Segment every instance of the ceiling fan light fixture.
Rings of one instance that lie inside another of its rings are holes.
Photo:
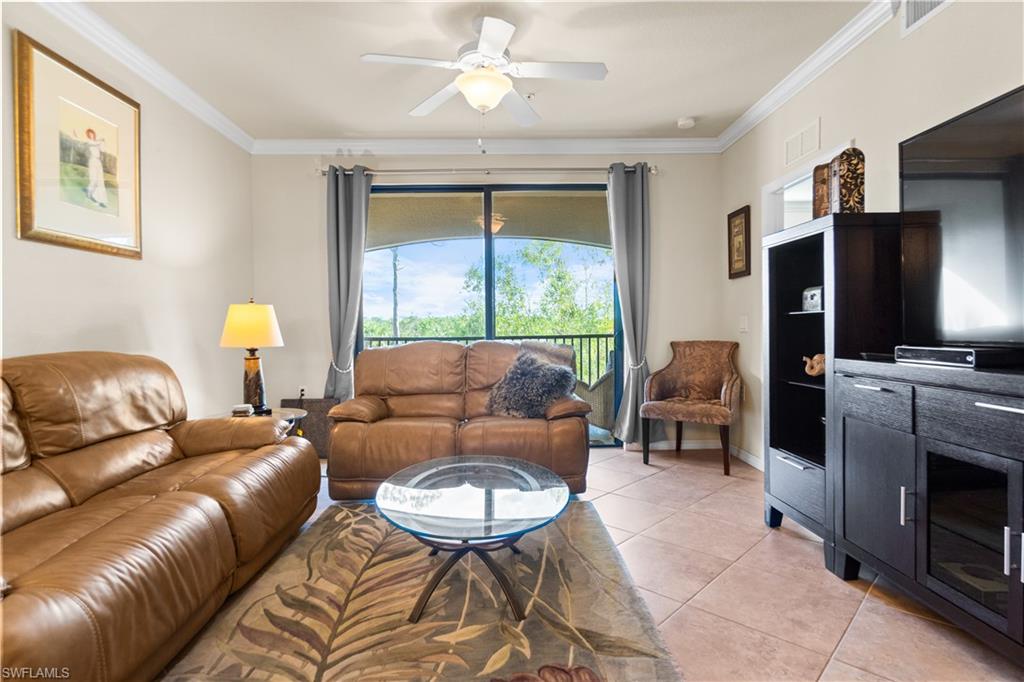
[[[484,113],[496,107],[513,86],[511,79],[498,71],[493,67],[487,66],[477,68],[463,73],[456,77],[455,85],[471,106]]]

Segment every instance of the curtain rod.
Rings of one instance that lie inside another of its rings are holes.
[[[367,170],[368,174],[377,176],[394,175],[444,175],[467,174],[497,175],[502,174],[533,174],[546,173],[550,174],[585,173],[608,173],[608,167],[577,167],[573,168],[460,168],[434,169],[395,169]],[[650,166],[650,175],[658,175],[658,166]],[[320,169],[320,175],[327,175],[329,169]],[[626,167],[626,172],[634,172],[634,167]],[[353,171],[345,170],[345,175],[351,175]]]

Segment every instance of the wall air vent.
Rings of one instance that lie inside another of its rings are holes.
[[[816,119],[803,129],[786,138],[784,145],[784,151],[785,165],[789,165],[811,154],[820,148],[820,119]]]
[[[951,3],[954,0],[903,0],[901,11],[901,35],[905,36],[934,16]]]

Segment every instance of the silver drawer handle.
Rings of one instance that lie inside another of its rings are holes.
[[[905,486],[900,486],[899,491],[900,491],[899,510],[899,518],[900,526],[906,526],[907,517],[906,516],[906,496],[907,494]]]
[[[776,459],[782,462],[800,470],[803,471],[810,469],[810,466],[805,466],[784,456],[776,455]]]
[[[1022,534],[1021,545],[1021,557],[1019,575],[1021,583],[1024,583],[1024,534]]]
[[[1011,563],[1010,554],[1011,530],[1009,526],[1004,526],[1004,558],[1003,571],[1004,575],[1009,576],[1010,574]]]
[[[1008,412],[1010,413],[1024,415],[1024,408],[1019,408],[983,402],[976,402],[973,404],[977,407],[994,410]]]
[[[879,387],[861,384],[855,384],[854,385],[856,388],[878,392],[881,392],[888,389],[886,389]]]

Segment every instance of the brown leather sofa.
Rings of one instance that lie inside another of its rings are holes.
[[[4,359],[2,371],[2,558],[3,596],[0,606],[4,668],[64,668],[73,680],[148,680],[158,673],[218,609],[230,592],[239,589],[293,536],[315,508],[320,474],[317,456],[307,440],[286,437],[287,423],[268,418],[187,420],[182,388],[169,366],[151,357],[95,352],[73,352]]]
[[[549,407],[545,419],[527,419],[489,415],[486,406],[490,389],[506,372],[521,348],[517,342],[479,341],[467,346],[453,342],[423,341],[393,347],[363,350],[355,361],[355,397],[332,408],[328,415],[334,420],[328,462],[329,491],[333,500],[372,498],[381,482],[406,466],[432,458],[467,454],[516,457],[540,464],[560,475],[574,493],[585,492],[589,452],[587,415],[592,407],[582,400],[567,398]]]

